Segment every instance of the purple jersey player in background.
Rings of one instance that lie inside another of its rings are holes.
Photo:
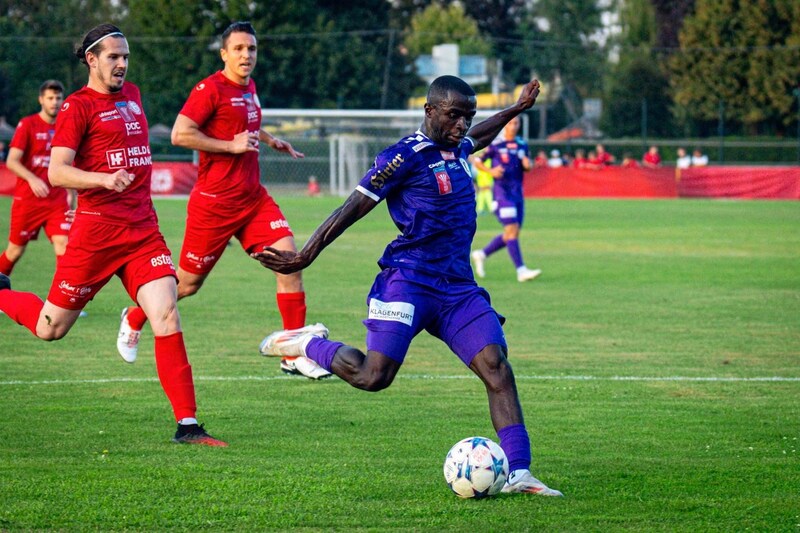
[[[561,496],[561,492],[549,488],[530,474],[531,449],[502,328],[503,318],[491,307],[488,293],[476,284],[470,264],[470,247],[476,228],[475,194],[467,159],[469,154],[490,144],[507,122],[532,106],[539,92],[539,81],[533,80],[524,87],[517,103],[470,129],[477,108],[474,89],[457,77],[443,76],[433,81],[428,92],[424,122],[418,131],[378,154],[375,163],[349,198],[324,221],[298,253],[270,248],[252,255],[266,267],[285,274],[308,267],[323,249],[384,199],[390,215],[401,234],[387,246],[379,262],[381,269],[368,295],[366,354],[356,348],[326,339],[328,331],[288,330],[272,333],[260,345],[263,355],[307,357],[359,389],[376,392],[389,386],[400,369],[412,339],[424,329],[441,340],[486,384],[492,422],[509,461],[511,473],[503,491]]]
[[[503,137],[493,142],[480,159],[475,159],[475,166],[480,170],[489,172],[495,177],[494,186],[495,214],[503,227],[503,232],[495,237],[481,250],[474,251],[471,256],[475,267],[475,274],[482,279],[485,275],[484,261],[488,257],[506,246],[511,259],[516,269],[518,282],[522,282],[534,279],[542,273],[540,269],[528,269],[523,260],[518,239],[524,216],[523,175],[531,166],[528,147],[525,141],[516,135],[519,129],[519,118],[515,117],[503,128]],[[483,163],[489,160],[493,163],[490,169]]]

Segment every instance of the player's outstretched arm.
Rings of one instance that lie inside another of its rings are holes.
[[[533,106],[540,91],[540,85],[538,80],[534,79],[527,83],[523,88],[517,102],[513,105],[499,112],[471,128],[468,133],[477,143],[473,151],[477,151],[489,145],[497,136],[506,124],[512,119]]]
[[[268,246],[262,251],[250,255],[257,260],[265,267],[280,273],[286,274],[302,270],[311,264],[321,252],[348,228],[357,221],[362,218],[376,206],[377,202],[358,191],[354,191],[315,231],[299,252],[277,250]]]

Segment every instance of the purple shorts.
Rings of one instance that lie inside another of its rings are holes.
[[[492,343],[507,348],[502,323],[506,320],[491,307],[489,294],[473,282],[448,280],[405,269],[390,268],[382,271],[377,277],[367,298],[368,316],[364,323],[367,328],[367,350],[379,352],[402,364],[413,337],[423,330],[440,339],[468,366],[481,350]]]
[[[524,218],[524,201],[518,202],[513,202],[505,200],[499,200],[494,213],[498,220],[502,225],[519,224],[521,228]]]

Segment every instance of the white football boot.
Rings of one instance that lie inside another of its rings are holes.
[[[471,253],[471,258],[473,262],[474,266],[475,273],[478,278],[484,278],[485,276],[484,262],[486,258],[486,254],[481,250],[476,250]]]
[[[328,329],[323,325],[318,323],[316,324],[290,330],[281,330],[273,333],[264,338],[260,344],[259,349],[260,353],[265,356],[294,357],[305,357],[305,348],[310,340],[315,337],[322,338],[327,338],[328,334]]]
[[[141,333],[141,330],[135,330],[131,328],[127,318],[128,309],[126,306],[121,313],[121,320],[117,342],[117,348],[120,355],[125,362],[133,364],[136,360],[138,352],[138,345]]]
[[[518,282],[523,282],[527,281],[532,280],[539,276],[543,272],[539,269],[529,269],[525,266],[517,268],[517,276]]]
[[[509,474],[509,478],[501,491],[504,493],[528,493],[546,496],[551,496],[560,497],[564,495],[559,491],[548,487],[543,483],[532,475],[529,470],[515,470]]]
[[[281,360],[280,365],[281,370],[285,373],[295,375],[301,375],[313,380],[318,380],[331,377],[332,373],[326,370],[309,358],[300,356],[302,357],[285,357]]]

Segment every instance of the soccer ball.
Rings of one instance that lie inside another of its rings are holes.
[[[444,475],[446,483],[455,494],[462,498],[482,498],[497,494],[502,488],[506,481],[509,471],[508,461],[504,452],[501,447],[490,439],[483,437],[470,437],[460,441],[452,447],[445,458],[444,467]]]

